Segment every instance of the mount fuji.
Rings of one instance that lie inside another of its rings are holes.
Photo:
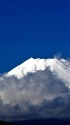
[[[31,58],[29,59],[23,63],[7,73],[5,76],[8,77],[13,76],[17,77],[17,79],[25,78],[23,77],[29,73],[36,73],[38,71],[42,71],[46,70],[47,67],[49,70],[50,70],[52,74],[56,75],[57,78],[59,78],[64,81],[69,88],[70,88],[70,62],[64,59],[60,59],[56,58],[52,59],[39,59],[41,58],[35,59]]]
[[[16,119],[17,120],[31,119],[46,118],[70,118],[70,61],[68,60],[56,58],[50,59],[39,59],[41,58],[35,59],[31,58],[29,59],[10,71],[1,76],[0,81],[0,119],[4,118],[4,119],[8,120],[8,119],[12,121]]]

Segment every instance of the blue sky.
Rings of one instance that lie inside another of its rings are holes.
[[[63,58],[69,58],[70,56],[70,1],[68,0],[25,0],[4,0],[0,1],[0,73],[2,73],[8,71],[21,63],[31,57],[38,58],[52,58],[58,51],[58,53],[62,53]]]

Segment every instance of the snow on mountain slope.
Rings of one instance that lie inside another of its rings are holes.
[[[40,70],[43,71],[48,67],[53,74],[54,74],[59,78],[66,82],[66,85],[70,87],[70,63],[63,59],[56,59],[58,58],[50,59],[39,59],[41,58],[35,59],[31,58],[29,59],[23,63],[12,70],[5,75],[6,77],[13,76],[17,77],[19,79],[23,78],[23,77],[29,73],[34,73]]]
[[[36,116],[39,118],[62,118],[70,118],[70,62],[66,60],[62,59],[56,59],[58,58],[50,59],[36,59],[30,58],[30,59],[26,61],[9,72],[4,75],[1,76],[0,85],[0,108],[1,106],[0,110],[1,116],[3,113],[3,118],[6,117],[7,117],[12,120],[12,118],[20,119],[20,115],[23,119],[28,118],[36,118]],[[12,77],[15,76],[16,78]],[[29,73],[31,74],[28,74]]]

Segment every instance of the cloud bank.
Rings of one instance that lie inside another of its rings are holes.
[[[0,80],[0,119],[3,120],[16,120],[27,119],[44,118],[70,118],[70,90],[61,79],[59,79],[49,71],[48,67],[47,69],[43,71],[39,71],[35,73],[28,73],[25,77],[21,79],[17,79],[16,77],[12,76],[13,77],[8,77],[2,76],[3,80]]]

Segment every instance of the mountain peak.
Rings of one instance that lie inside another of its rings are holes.
[[[18,78],[19,79],[23,78],[23,77],[29,73],[36,73],[38,71],[43,71],[47,69],[45,68],[49,68],[49,70],[59,78],[63,79],[64,81],[69,83],[70,85],[70,63],[69,63],[64,59],[59,59],[55,58],[51,59],[41,59],[39,58],[35,59],[31,57],[31,58],[24,62],[23,63],[12,70],[5,75],[7,77],[14,76]]]
[[[40,70],[44,70],[49,66],[51,66],[52,67],[55,62],[56,64],[57,59],[41,59],[39,58],[35,59],[31,57],[32,58],[30,58],[24,62],[20,65],[15,68],[6,74],[6,76],[12,76],[13,75],[17,77],[17,78],[21,78],[25,75],[30,72],[35,72]]]

